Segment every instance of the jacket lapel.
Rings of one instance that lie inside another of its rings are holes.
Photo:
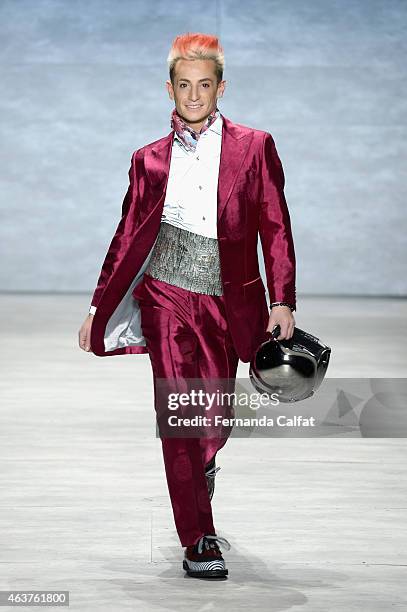
[[[218,185],[218,212],[217,219],[219,220],[231,195],[233,187],[243,163],[252,138],[252,132],[234,123],[221,114],[223,122],[221,150]],[[143,202],[148,214],[157,206],[164,203],[170,167],[172,147],[175,133],[173,129],[169,134],[153,146],[146,149],[144,164],[148,180],[152,189],[152,195],[148,202]]]
[[[253,136],[252,132],[232,122],[222,115],[223,119],[222,144],[219,170],[218,191],[218,212],[217,219],[219,220],[229,200],[236,180],[238,176]]]

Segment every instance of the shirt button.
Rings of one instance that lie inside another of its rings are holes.
[[[200,184],[199,187],[200,191],[202,188],[202,186]]]
[[[202,219],[205,220],[205,217],[203,215]]]

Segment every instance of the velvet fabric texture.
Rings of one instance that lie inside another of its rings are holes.
[[[140,304],[142,332],[145,338],[153,372],[155,408],[158,422],[167,422],[170,415],[180,415],[180,411],[173,412],[167,408],[168,400],[156,382],[166,380],[170,389],[172,384],[183,393],[189,390],[189,381],[201,379],[200,388],[205,391],[220,386],[211,382],[224,381],[219,391],[233,393],[239,358],[234,348],[226,318],[226,311],[223,296],[213,296],[190,291],[154,278],[146,273],[134,293]],[[205,475],[205,466],[210,463],[218,451],[226,442],[232,428],[216,427],[213,418],[211,424],[205,425],[205,435],[198,437],[190,437],[176,430],[170,437],[163,426],[160,432],[167,483],[176,527],[182,547],[192,545],[203,535],[216,533],[214,528],[211,505]],[[212,416],[216,413],[230,418],[233,414],[233,405],[222,404],[205,414]]]
[[[283,301],[295,305],[295,256],[289,213],[284,194],[284,174],[273,138],[269,133],[234,123],[222,115],[223,122],[221,155],[219,168],[217,226],[222,284],[229,327],[237,353],[243,362],[249,362],[260,343],[266,339],[266,328],[269,318],[264,285],[260,275],[257,248],[259,235],[261,240],[270,302]],[[169,172],[174,134],[174,129],[170,134],[134,152],[129,173],[129,186],[123,202],[121,218],[106,255],[91,304],[97,307],[91,330],[91,350],[98,356],[148,352],[139,325],[139,305],[131,292],[142,278],[141,273],[159,232]],[[106,335],[114,341],[107,342]]]

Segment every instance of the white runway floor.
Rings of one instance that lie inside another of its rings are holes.
[[[0,296],[2,310],[1,327],[0,531],[0,590],[69,590],[71,610],[83,612],[162,611],[237,611],[382,612],[407,610],[407,458],[406,438],[230,439],[218,457],[219,471],[213,505],[217,533],[229,540],[233,548],[224,554],[231,575],[227,581],[210,582],[187,578],[182,569],[182,551],[174,527],[166,484],[159,440],[155,437],[152,378],[148,355],[130,355],[100,358],[79,350],[76,337],[90,301],[85,295],[5,295]],[[297,326],[317,335],[333,348],[329,377],[406,377],[406,300],[325,298],[298,299]],[[248,364],[239,364],[239,377],[247,374]],[[378,359],[386,351],[385,364]]]

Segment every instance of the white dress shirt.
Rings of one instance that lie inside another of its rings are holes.
[[[169,174],[163,212],[161,220],[186,230],[209,237],[217,238],[217,197],[222,129],[222,117],[220,114],[212,125],[201,134],[198,140],[195,151],[188,151],[178,137],[174,136]]]
[[[175,132],[172,148],[169,174],[162,216],[160,220],[186,230],[209,237],[217,238],[217,196],[223,122],[222,115],[219,115],[212,125],[201,134],[198,140],[195,151],[188,151]],[[95,314],[96,306],[90,306],[88,314]]]

